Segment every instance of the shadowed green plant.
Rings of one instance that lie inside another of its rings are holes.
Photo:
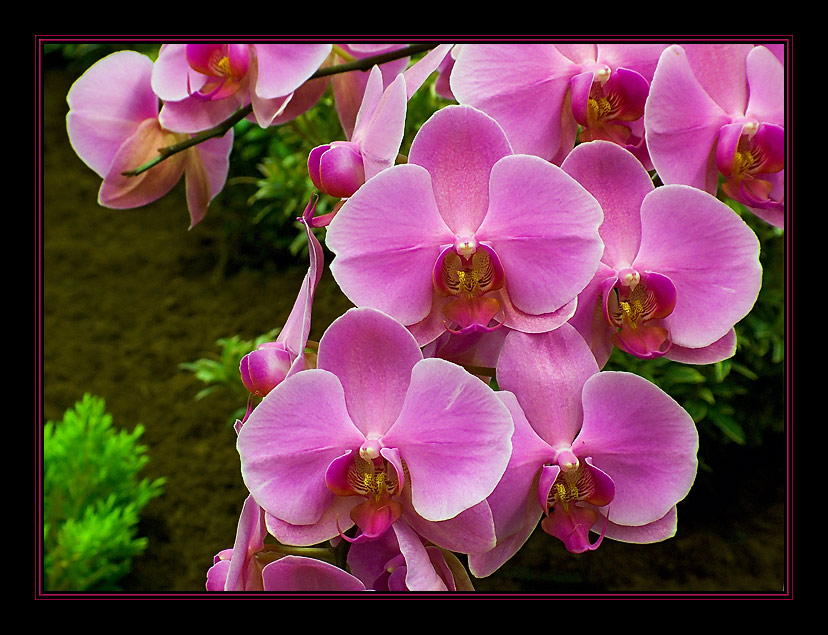
[[[139,480],[139,473],[149,460],[145,446],[138,443],[144,428],[138,424],[132,432],[114,429],[103,399],[86,394],[72,409],[67,410],[61,422],[48,422],[44,428],[44,528],[45,589],[49,591],[117,591],[117,582],[131,569],[131,559],[144,551],[148,540],[136,536],[141,511],[151,499],[163,493],[164,478]]]

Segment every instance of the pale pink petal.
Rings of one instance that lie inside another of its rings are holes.
[[[561,167],[595,197],[601,206],[604,216],[599,232],[605,246],[601,262],[615,269],[629,267],[638,252],[641,231],[640,222],[640,207],[644,197],[655,188],[649,175],[638,160],[628,151],[611,142],[597,140],[581,144],[568,155]]]
[[[332,44],[253,44],[257,60],[258,74],[254,89],[259,98],[270,99],[286,96],[295,90],[313,74],[322,64],[332,49]]]
[[[593,279],[577,297],[577,309],[569,322],[582,336],[588,344],[596,358],[599,368],[603,368],[610,356],[614,347],[610,338],[615,329],[608,324],[603,310],[602,291],[605,285],[612,287],[617,279],[616,271],[602,263],[599,267]]]
[[[460,236],[473,234],[480,224],[489,206],[489,181],[493,165],[501,158],[511,154],[511,148],[502,129],[491,117],[476,109],[463,106],[449,106],[438,111],[423,124],[413,142],[409,154],[409,163],[425,167],[431,176],[436,203],[445,222],[454,233]]]
[[[575,312],[578,303],[576,297],[555,311],[538,315],[523,312],[513,305],[509,296],[508,289],[500,289],[498,296],[502,304],[503,322],[504,327],[526,333],[542,333],[554,330],[572,318]]]
[[[600,205],[583,187],[561,169],[537,157],[525,155],[506,156],[495,164],[491,176],[489,211],[476,235],[479,241],[490,241],[504,267],[510,301],[521,311],[532,314],[542,314],[556,311],[576,297],[593,277],[603,252],[603,244],[597,232],[603,217]]]
[[[645,106],[644,119],[648,149],[653,163],[663,183],[681,183],[715,193],[718,183],[713,150],[720,128],[731,121],[731,116],[720,107],[707,93],[694,74],[684,49],[680,46],[674,45],[665,50],[662,54],[651,84],[649,96]]]
[[[448,55],[453,45],[451,44],[439,44],[409,68],[404,71],[407,99],[410,100],[414,93],[419,89],[429,76],[439,68],[443,61]]]
[[[599,43],[597,47],[597,62],[608,65],[613,70],[623,68],[635,71],[649,81],[651,81],[660,56],[667,44],[617,43]]]
[[[697,464],[698,435],[692,418],[681,406],[655,385],[636,374],[604,371],[589,378],[584,385],[583,394],[584,419],[582,428],[571,448],[578,457],[591,458],[594,466],[610,476],[615,484],[615,495],[606,512],[613,523],[640,526],[662,518],[676,503],[684,498],[695,480]]]
[[[417,362],[411,373],[411,384],[397,422],[382,438],[384,446],[398,448],[409,472],[413,506],[426,520],[439,521],[449,519],[483,500],[493,491],[504,471],[511,455],[511,437],[513,425],[509,411],[489,387],[460,367],[442,359],[430,358]]]
[[[395,166],[380,173],[365,183],[353,196],[348,199],[328,226],[326,243],[336,257],[331,266],[333,276],[346,296],[357,306],[371,306],[387,313],[404,324],[414,324],[427,316],[431,309],[433,288],[432,269],[439,255],[441,245],[454,242],[453,236],[440,215],[434,197],[428,172],[420,166],[408,164]]]
[[[436,572],[422,539],[406,522],[401,520],[393,524],[393,530],[397,538],[400,551],[404,557],[406,566],[405,587],[411,591],[448,591],[443,579]]]
[[[345,592],[366,591],[365,586],[355,577],[340,568],[323,561],[301,556],[288,555],[265,566],[262,571],[265,591],[326,592],[338,591]]]
[[[404,327],[388,315],[371,308],[355,308],[349,310],[330,325],[320,340],[317,366],[336,375],[342,385],[349,414],[355,425],[367,436],[374,438],[382,435],[398,419],[411,379],[412,368],[423,358],[416,341]]]
[[[70,110],[67,116],[67,129],[71,145],[80,158],[102,178],[106,175],[115,155],[125,140],[133,134],[140,123],[147,119],[155,119],[158,114],[158,100],[152,91],[150,82],[154,63],[146,56],[133,51],[120,51],[103,58],[87,70],[72,86],[66,96]]]
[[[237,445],[241,460],[241,470],[245,483],[259,505],[269,513],[289,523],[303,525],[317,522],[334,497],[325,482],[325,474],[329,464],[335,459],[361,446],[364,438],[349,417],[341,384],[334,374],[320,369],[311,369],[296,374],[275,387],[252,412],[239,433]]]
[[[251,562],[255,553],[263,548],[265,538],[267,534],[264,519],[264,511],[257,505],[252,496],[248,496],[245,501],[239,519],[232,557],[223,591],[239,591],[261,589],[261,581],[250,575],[254,572],[258,574],[254,563],[251,568]]]
[[[196,133],[213,127],[221,123],[239,109],[249,103],[248,91],[243,88],[232,95],[220,100],[206,100],[195,97],[189,97],[180,101],[172,102],[165,102],[158,116],[160,124],[166,129],[177,132],[190,133]]]
[[[713,196],[688,186],[672,185],[659,187],[646,197],[642,205],[642,243],[634,266],[641,271],[652,271],[669,277],[677,289],[675,308],[669,318],[673,343],[688,348],[699,348],[710,345],[721,338],[752,309],[761,286],[762,270],[759,260],[760,246],[755,234],[734,211]]]
[[[187,155],[184,169],[185,173],[188,205],[191,219],[190,230],[202,220],[212,199],[223,189],[229,169],[229,157],[233,147],[233,130],[221,137],[208,140],[191,149],[185,151]]]

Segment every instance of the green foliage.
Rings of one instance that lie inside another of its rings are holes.
[[[240,379],[239,366],[242,358],[263,343],[275,340],[281,329],[277,328],[252,340],[245,340],[237,335],[219,339],[216,343],[220,350],[219,354],[189,362],[181,363],[178,367],[196,374],[194,375],[207,386],[196,394],[195,399],[200,400],[218,390],[229,390],[239,395],[242,399],[246,400],[249,394]],[[245,409],[241,408],[232,414],[230,420],[231,425],[244,414]]]
[[[148,461],[146,446],[137,444],[144,430],[139,423],[131,433],[113,429],[111,415],[107,413],[103,399],[86,394],[72,409],[66,411],[61,422],[48,422],[44,428],[44,540],[45,588],[49,591],[117,591],[117,582],[130,570],[132,558],[142,553],[146,546],[146,539],[136,537],[140,513],[151,499],[162,494],[165,478],[138,480],[138,474]]]

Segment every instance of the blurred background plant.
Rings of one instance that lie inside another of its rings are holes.
[[[43,432],[44,493],[43,497],[45,589],[49,591],[94,592],[118,590],[117,582],[131,569],[131,559],[143,553],[148,539],[136,536],[141,512],[151,499],[163,493],[165,478],[139,480],[139,473],[149,460],[145,446],[138,443],[144,429],[139,423],[132,432],[114,429],[103,399],[87,394],[72,409],[67,410],[61,422],[47,422]]]

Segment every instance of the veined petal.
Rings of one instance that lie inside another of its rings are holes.
[[[641,203],[646,195],[654,189],[653,183],[641,164],[630,152],[611,142],[599,140],[578,145],[562,163],[561,168],[576,180],[598,201],[603,211],[603,220],[599,232],[605,246],[601,261],[612,268],[619,269],[630,266],[638,251],[641,231],[640,216]]]
[[[508,463],[512,447],[510,439],[514,428],[509,410],[484,383],[458,366],[442,359],[430,358],[417,362],[411,373],[411,384],[398,419],[382,440],[384,446],[398,448],[408,471],[413,506],[421,516],[430,521],[445,520],[482,501],[494,490]]]
[[[334,277],[346,296],[357,306],[370,306],[385,312],[406,325],[418,322],[430,313],[432,301],[432,268],[440,252],[440,245],[454,243],[454,238],[438,212],[428,172],[420,166],[408,164],[394,166],[374,176],[345,202],[328,227],[326,243],[336,256],[331,266]]]
[[[785,96],[784,69],[779,60],[766,47],[758,46],[752,49],[748,55],[746,61],[747,82],[749,87],[749,100],[745,115],[762,122],[784,126],[784,100]]]
[[[506,156],[496,163],[491,174],[489,210],[476,236],[479,241],[490,241],[501,260],[506,275],[506,286],[512,303],[523,312],[537,315],[556,311],[577,296],[595,274],[604,247],[598,232],[603,216],[600,205],[580,184],[558,167],[537,157],[525,155]]]
[[[476,109],[464,106],[449,106],[438,111],[421,127],[412,144],[409,154],[409,163],[424,167],[430,173],[437,206],[447,226],[457,235],[472,235],[479,227],[489,205],[489,180],[493,165],[501,158],[511,154],[511,147],[501,127],[491,117]]]
[[[360,447],[365,438],[349,418],[342,386],[335,375],[323,369],[310,369],[291,376],[274,388],[253,411],[239,433],[237,442],[243,479],[256,500],[267,512],[289,523],[303,525],[316,523],[335,496],[325,485],[325,474],[329,464],[342,454]]]
[[[695,76],[708,95],[727,113],[732,116],[742,116],[745,112],[748,100],[748,88],[746,78],[746,58],[755,47],[749,44],[688,43],[682,45]]]
[[[423,358],[415,339],[401,324],[382,312],[368,308],[355,308],[349,310],[330,325],[320,340],[317,364],[319,368],[329,371],[337,376],[343,388],[349,414],[355,425],[369,438],[379,438],[390,428],[400,413],[411,379],[412,368]]]
[[[568,446],[578,433],[583,415],[580,392],[587,379],[599,371],[596,362],[586,343],[574,327],[566,324],[555,330],[547,333],[530,335],[515,331],[508,332],[498,361],[497,378],[499,387],[514,393],[534,431],[551,447]]]
[[[759,260],[759,242],[752,230],[726,205],[712,196],[691,187],[679,185],[666,185],[658,188],[648,195],[642,203],[642,243],[634,265],[640,271],[655,271],[670,278],[677,290],[675,308],[670,317],[670,330],[674,344],[689,348],[699,348],[710,345],[722,337],[752,309],[761,286],[762,270]]]
[[[572,451],[579,457],[591,456],[595,466],[610,476],[615,484],[615,496],[610,505],[609,515],[614,523],[626,525],[643,525],[662,518],[675,504],[686,496],[695,479],[697,464],[698,435],[692,418],[678,403],[656,386],[639,376],[629,373],[604,371],[588,379],[584,385],[583,396],[584,418],[581,430],[572,446]]]

